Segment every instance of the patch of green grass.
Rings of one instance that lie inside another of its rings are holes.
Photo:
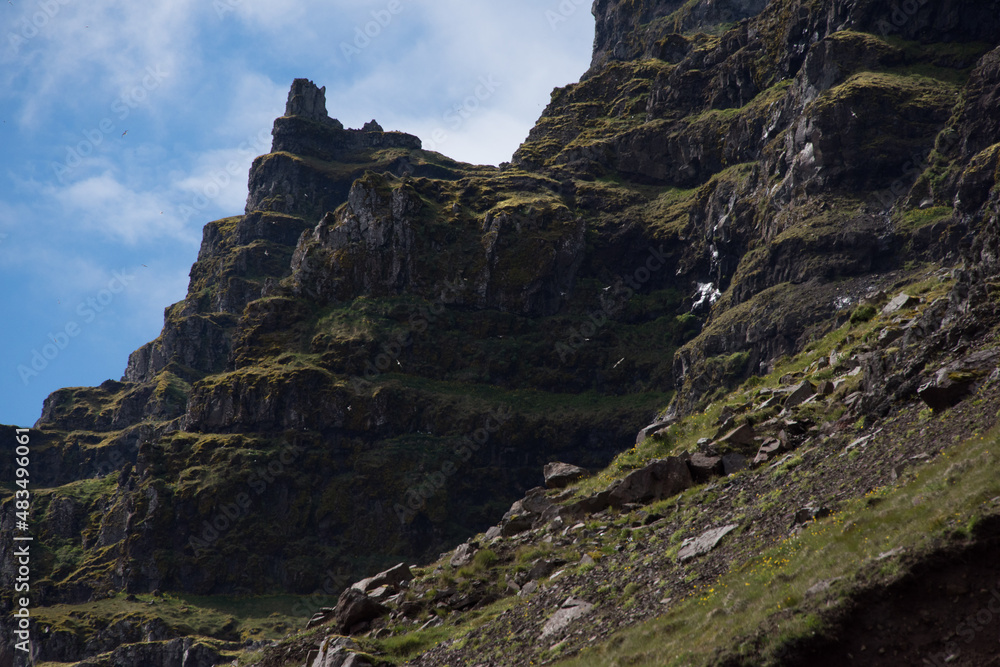
[[[173,595],[168,593],[161,596],[147,594],[137,595],[131,602],[124,593],[98,601],[72,605],[54,605],[33,610],[37,622],[43,627],[79,634],[86,634],[117,622],[128,621],[139,624],[158,619],[174,632],[183,635],[209,637],[230,641],[251,639],[258,640],[273,640],[303,626],[307,617],[293,613],[301,599],[294,596],[270,596],[250,597]]]
[[[950,219],[954,213],[954,208],[947,206],[933,206],[922,210],[920,209],[913,209],[902,214],[902,223],[907,229],[914,230],[932,224]]]
[[[423,630],[410,631],[395,636],[379,639],[365,639],[360,642],[362,648],[395,664],[402,664],[414,658],[446,640],[462,641],[470,632],[495,619],[503,613],[522,601],[516,597],[508,597],[481,608],[467,612],[457,617],[457,622],[448,621],[441,625]]]
[[[852,313],[850,319],[851,324],[861,324],[872,320],[878,312],[876,308],[869,304],[864,304],[857,307]]]
[[[891,550],[902,547],[909,556],[931,553],[954,538],[969,534],[983,517],[997,511],[991,500],[1000,495],[1000,478],[997,474],[1000,431],[997,427],[986,436],[976,437],[942,454],[939,459],[913,473],[902,486],[879,489],[848,504],[843,511],[809,525],[800,535],[782,540],[758,556],[749,559],[713,583],[701,587],[661,617],[619,633],[612,640],[559,664],[574,667],[614,664],[645,665],[714,665],[731,658],[754,656],[754,664],[776,665],[783,646],[822,631],[826,614],[849,603],[851,596],[870,586],[884,586],[907,574],[902,561],[880,557]],[[805,591],[819,582],[837,580],[827,592],[807,598]],[[732,605],[739,605],[740,614],[725,613]]]

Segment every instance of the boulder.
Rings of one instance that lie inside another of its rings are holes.
[[[308,667],[358,667],[369,663],[359,660],[359,656],[352,652],[360,649],[352,639],[345,637],[329,637],[322,642],[316,651],[310,653],[306,661]]]
[[[917,392],[920,399],[929,407],[935,411],[945,410],[958,404],[971,391],[971,382],[959,382],[948,380],[941,382],[935,379],[920,386]]]
[[[903,310],[909,309],[914,307],[920,303],[920,299],[903,293],[901,293],[889,302],[882,310],[882,315],[887,316]]]
[[[821,519],[830,516],[831,512],[827,507],[816,507],[808,506],[797,510],[793,518],[792,526],[804,524],[814,520]]]
[[[567,522],[581,518],[587,515],[602,511],[611,506],[610,494],[610,490],[606,489],[602,491],[559,509],[558,514],[563,520]]]
[[[353,588],[363,593],[367,593],[381,587],[386,586],[397,589],[402,582],[411,580],[415,577],[410,570],[410,567],[401,562],[393,567],[372,577],[364,579],[352,585]]]
[[[746,457],[737,453],[730,453],[722,456],[723,473],[726,477],[749,467],[748,461]]]
[[[699,452],[695,452],[687,462],[694,482],[703,482],[722,473],[722,458],[718,456],[712,456]]]
[[[637,434],[635,444],[639,444],[655,432],[660,430],[673,424],[675,420],[671,419],[661,421],[657,421],[641,429]]]
[[[733,430],[736,424],[736,421],[734,417],[729,417],[721,423],[713,436],[712,440],[718,440]]]
[[[816,390],[819,395],[827,396],[833,394],[836,388],[834,382],[827,380],[822,382],[818,385]]]
[[[979,380],[995,369],[1000,352],[993,349],[972,353],[962,360],[939,369],[933,378],[919,387],[917,392],[922,401],[936,411],[953,407],[968,395]]]
[[[306,625],[306,630],[329,622],[334,619],[335,609],[330,607],[325,607],[320,609],[320,611],[313,615]]]
[[[478,546],[474,543],[467,542],[456,548],[449,562],[452,567],[458,568],[466,566],[472,561]]]
[[[878,338],[879,344],[883,347],[888,347],[904,336],[906,332],[903,329],[896,327],[883,329]]]
[[[792,392],[785,398],[784,406],[786,409],[794,407],[804,402],[816,394],[816,387],[806,379],[793,388]]]
[[[726,444],[736,446],[744,446],[753,445],[755,434],[753,426],[749,424],[743,424],[728,433],[718,440],[720,444]]]
[[[577,466],[560,462],[552,462],[545,465],[543,472],[546,488],[563,488],[576,481],[588,475],[586,470]]]
[[[776,394],[771,396],[759,406],[759,410],[765,410],[774,407],[780,406],[782,397]]]
[[[544,639],[552,635],[560,633],[576,620],[590,613],[593,609],[594,605],[583,600],[572,597],[569,597],[545,624],[539,639]]]
[[[542,525],[558,516],[556,507],[545,494],[545,489],[537,487],[528,491],[525,497],[515,502],[501,520],[500,528],[503,536],[508,537]]]
[[[671,457],[666,459],[655,460],[641,469],[634,471],[607,489],[610,493],[610,505],[617,508],[630,503],[643,503],[668,497],[675,495],[691,487],[694,483],[687,463],[678,457]]]
[[[812,597],[826,592],[838,581],[840,581],[843,577],[837,577],[832,579],[819,581],[815,584],[805,591],[805,597]]]
[[[682,562],[689,560],[695,557],[709,552],[716,547],[721,540],[729,533],[737,528],[738,524],[731,524],[726,526],[711,529],[703,533],[698,538],[689,538],[684,541],[678,555],[678,560]]]
[[[782,452],[783,448],[780,440],[772,439],[766,442],[762,445],[753,461],[753,466],[758,466],[764,464],[776,455]]]
[[[334,619],[339,632],[348,635],[355,626],[369,622],[389,613],[389,609],[356,588],[352,587],[344,591],[338,600],[334,613]]]
[[[541,559],[536,561],[528,572],[528,577],[529,581],[534,580],[538,580],[546,578],[554,572],[560,565],[564,564],[564,561],[558,560],[551,560]]]

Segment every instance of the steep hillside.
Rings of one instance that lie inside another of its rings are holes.
[[[253,162],[245,213],[207,224],[186,300],[167,308],[162,335],[131,355],[123,379],[50,395],[31,434],[34,536],[32,599],[36,662],[111,664],[339,665],[353,651],[352,664],[539,664],[578,654],[579,664],[799,664],[871,649],[887,664],[919,664],[918,656],[950,651],[946,604],[912,583],[925,576],[956,592],[941,564],[959,557],[980,578],[994,575],[987,555],[995,545],[997,328],[994,288],[999,273],[1000,2],[760,1],[597,0],[593,65],[580,82],[558,90],[513,159],[498,168],[463,164],[422,148],[419,138],[370,123],[356,131],[327,116],[324,88],[296,79],[269,152]],[[896,626],[913,635],[918,620],[942,631],[919,648],[877,642],[871,626]],[[14,456],[0,461],[0,527],[15,532]],[[1,611],[12,612],[13,546],[0,543]],[[536,490],[552,460],[574,464],[568,490]],[[989,664],[979,631],[956,664]],[[968,585],[950,605],[974,615],[982,604]],[[391,569],[351,591],[344,587],[401,561],[428,566]],[[907,617],[914,596],[930,607],[924,618]],[[13,656],[5,626],[0,662]],[[323,606],[308,632],[291,633]],[[13,448],[14,432],[4,428],[1,447]]]

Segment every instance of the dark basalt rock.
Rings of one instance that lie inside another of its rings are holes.
[[[588,475],[586,470],[577,466],[560,462],[553,462],[545,465],[543,472],[545,483],[547,488],[562,488]]]
[[[334,613],[334,621],[339,632],[346,634],[351,633],[357,626],[365,624],[389,613],[389,609],[371,598],[366,594],[352,587],[345,590],[338,600]]]
[[[611,506],[618,507],[632,503],[645,503],[673,496],[689,488],[694,484],[687,463],[678,457],[671,457],[667,459],[654,461],[640,469],[629,474],[625,478],[608,489]]]
[[[45,401],[32,447],[37,468],[39,540],[69,561],[40,561],[39,603],[84,602],[92,596],[160,589],[203,593],[314,592],[342,564],[336,589],[400,560],[429,557],[500,520],[490,537],[509,536],[672,493],[716,474],[731,474],[788,446],[759,442],[747,427],[709,454],[654,463],[606,490],[562,507],[536,489],[498,517],[534,483],[544,462],[566,459],[599,470],[613,454],[656,432],[845,322],[861,296],[897,293],[911,262],[965,263],[949,296],[922,303],[865,354],[840,364],[864,368],[863,385],[848,401],[851,418],[889,413],[897,401],[919,395],[934,406],[949,407],[992,369],[989,359],[928,377],[998,321],[991,291],[1000,272],[1000,191],[997,187],[1000,7],[997,2],[925,2],[910,14],[883,0],[777,1],[597,0],[594,60],[584,81],[559,89],[511,163],[498,168],[461,164],[422,149],[419,138],[371,122],[352,130],[328,116],[324,89],[298,78],[273,129],[271,152],[254,160],[244,214],[207,224],[186,299],[166,310],[162,335],[131,355],[122,382],[57,391]],[[339,629],[350,630],[383,609],[355,596],[364,613],[344,615]],[[60,662],[92,656],[80,642],[62,638]],[[87,489],[62,493],[58,486],[83,479]],[[0,562],[11,562],[8,545],[0,544]],[[517,405],[501,421],[497,406]],[[13,530],[6,503],[1,527]]]

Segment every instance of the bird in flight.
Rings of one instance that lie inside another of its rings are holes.
[[[125,130],[122,134],[121,136],[123,137],[127,135],[128,130]]]

